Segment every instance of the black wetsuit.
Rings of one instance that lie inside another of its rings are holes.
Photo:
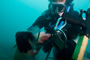
[[[66,33],[67,36],[67,39],[68,41],[67,41],[67,45],[68,47],[66,47],[63,50],[60,50],[59,48],[56,47],[55,50],[56,52],[55,52],[55,56],[58,60],[70,60],[74,51],[76,44],[72,39],[74,39],[75,37],[77,37],[78,34],[80,33],[80,27],[73,24],[71,24],[67,22],[67,25],[63,28],[63,31]],[[48,33],[51,33],[52,30],[50,28],[54,27],[57,21],[58,17],[54,16],[50,14],[49,10],[45,11],[41,16],[37,18],[37,20],[33,23],[32,28],[33,26],[36,26],[36,25],[39,26],[39,27],[41,29],[42,27],[45,27],[45,29]],[[51,46],[51,42],[50,42],[51,40],[49,40],[49,42],[46,42],[46,45],[44,45],[45,47],[44,49],[47,49],[46,52],[48,51],[48,49],[51,48],[49,46]],[[74,15],[79,16],[79,14],[77,12],[74,11],[73,12]],[[47,40],[48,41],[48,40]]]

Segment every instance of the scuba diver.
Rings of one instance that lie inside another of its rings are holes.
[[[75,16],[79,17],[79,13],[78,12],[73,10],[73,6],[72,1],[74,0],[49,0],[50,4],[49,2],[48,10],[47,10],[44,12],[43,12],[41,16],[37,18],[37,20],[32,24],[33,25],[26,30],[28,31],[24,31],[18,32],[16,34],[16,42],[18,50],[22,53],[24,52],[25,53],[31,52],[31,55],[33,55],[37,54],[41,47],[43,47],[43,51],[46,52],[50,52],[53,47],[54,51],[54,60],[71,60],[76,44],[77,43],[73,40],[81,33],[81,27],[74,24],[71,24],[66,17],[68,14],[66,13],[69,13]],[[40,29],[43,28],[44,26],[45,31],[40,33]],[[62,21],[62,25],[61,23]]]

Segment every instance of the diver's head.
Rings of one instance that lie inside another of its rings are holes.
[[[70,3],[74,0],[49,0],[50,4],[49,3],[49,8],[52,14],[55,14],[53,15],[58,14],[60,16],[62,16],[65,10],[66,10],[66,6],[72,4]]]

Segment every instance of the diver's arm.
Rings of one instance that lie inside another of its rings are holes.
[[[31,25],[33,26],[31,26],[26,30],[30,32],[35,36],[33,37],[38,37],[37,34],[39,34],[41,28],[44,27],[48,26],[48,25],[50,22],[51,21],[49,17],[48,19],[49,14],[47,14],[47,10],[46,12],[44,12],[41,16],[36,19],[36,21]]]
[[[42,33],[39,38],[40,30],[42,27],[45,27],[49,23],[49,20],[46,19],[46,16],[43,15],[43,16],[41,16],[32,24],[32,26],[28,28],[28,31],[32,33],[37,41],[37,43],[34,44],[34,43],[32,44],[35,45],[36,44],[36,48],[35,48],[36,50],[39,51],[41,47],[43,41],[44,42],[44,40],[42,38],[45,37],[45,35],[44,36],[42,36]],[[38,40],[38,38],[40,39]],[[34,42],[34,41],[33,42]]]
[[[69,13],[65,13],[63,16],[64,21],[66,18],[69,23],[74,24],[78,26],[81,26],[82,28],[83,34],[85,34],[88,38],[90,34],[89,29],[90,31],[90,26],[89,22],[90,22],[89,18],[84,21],[84,20],[80,18]]]
[[[45,14],[43,15],[42,15],[39,17],[37,19],[32,25],[33,26],[31,26],[26,30],[28,31],[21,31],[16,33],[16,40],[17,46],[21,53],[22,52],[27,53],[29,49],[30,51],[32,49],[32,47],[29,42],[30,41],[36,40],[38,38],[38,34],[39,34],[41,28],[47,26],[49,24],[50,20],[46,18],[49,16]]]
[[[84,20],[80,18],[79,17],[66,12],[66,13],[63,14],[63,19],[66,19],[69,23],[74,24],[80,26],[84,28],[86,28],[86,26]]]
[[[38,36],[40,32],[40,27],[39,29],[38,25],[34,25],[36,26],[31,26],[27,31],[32,33],[36,39],[37,37],[38,39]]]

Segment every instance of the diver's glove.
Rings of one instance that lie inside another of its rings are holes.
[[[32,47],[29,42],[29,40],[33,40],[34,38],[33,34],[31,32],[25,31],[27,32],[17,32],[16,35],[16,43],[18,48],[20,52],[24,52],[27,53],[29,49],[30,51],[32,49]]]

